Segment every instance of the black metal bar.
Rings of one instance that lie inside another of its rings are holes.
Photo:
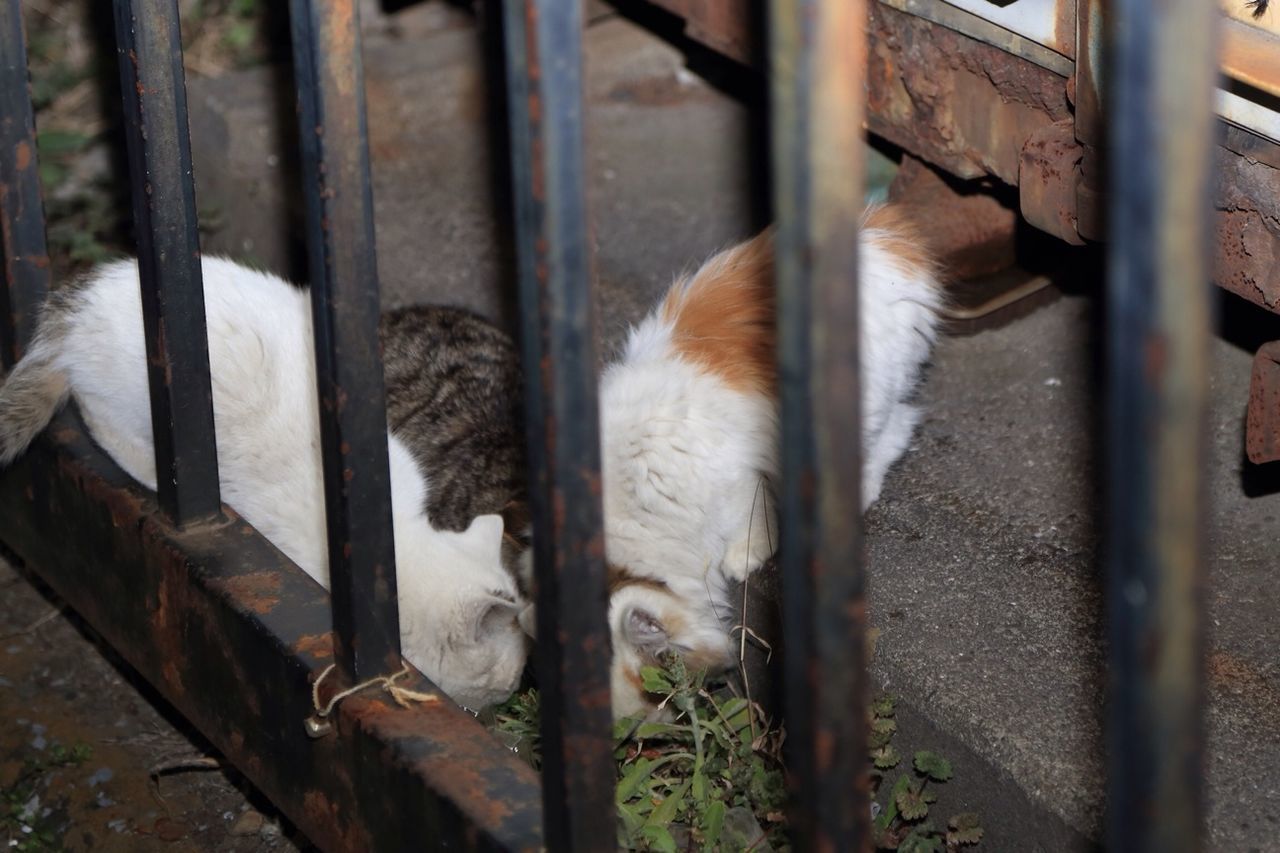
[[[159,509],[154,496],[117,468],[89,439],[69,413],[54,423],[24,456],[0,474],[0,539],[64,599],[323,851],[379,851],[471,848],[537,851],[543,849],[537,774],[488,735],[472,716],[445,700],[399,709],[374,690],[345,698],[334,711],[335,735],[314,741],[302,723],[313,712],[309,680],[333,659],[329,596],[242,519],[176,531]],[[425,681],[405,686],[432,692]]]
[[[0,367],[11,367],[21,355],[33,332],[36,313],[50,285],[50,266],[46,243],[44,214],[38,170],[35,126],[28,79],[27,58],[20,0],[8,0],[0,14],[0,262]]]
[[[180,525],[219,516],[221,510],[200,255],[177,0],[115,0],[117,47],[121,75],[148,364],[158,494],[162,508]]]
[[[1200,850],[1203,825],[1203,496],[1210,284],[1209,249],[1210,186],[1217,7],[1194,0],[1118,0],[1110,8],[1112,40],[1105,101],[1110,121],[1110,168],[1108,320],[1108,476],[1110,507],[1108,578],[1110,648],[1108,837],[1110,849],[1133,852]]]
[[[774,194],[777,222],[778,334],[782,428],[780,503],[784,635],[787,639],[786,703],[794,840],[799,850],[870,850],[870,800],[866,744],[865,589],[861,519],[861,445],[858,339],[857,232],[863,206],[863,133],[866,4],[861,0],[772,0],[770,12]]]
[[[378,334],[379,300],[366,117],[356,0],[291,0],[291,21],[298,103],[320,414],[333,618],[340,658],[352,679],[363,680],[399,667],[400,643],[383,377]]]
[[[544,822],[549,850],[611,850],[615,847],[614,768],[611,756],[606,575],[603,556],[594,299],[587,239],[582,110],[581,3],[558,0],[505,0],[508,90],[525,376],[538,613],[537,661],[541,694]]]

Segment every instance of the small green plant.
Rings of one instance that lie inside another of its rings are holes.
[[[728,851],[768,846],[775,850],[791,849],[786,837],[786,792],[781,750],[784,732],[771,724],[757,704],[706,684],[703,673],[689,672],[680,658],[672,656],[660,666],[641,669],[642,687],[674,712],[671,722],[618,721],[614,727],[619,846],[631,850],[674,851],[679,850]],[[874,828],[877,849],[914,853],[951,853],[980,842],[983,832],[977,814],[954,814],[942,828],[928,820],[937,798],[933,787],[952,779],[951,763],[931,752],[915,752],[911,768],[890,783],[885,775],[903,762],[892,742],[897,731],[894,698],[883,695],[869,707],[869,758],[873,768]],[[533,689],[516,695],[493,711],[490,724],[501,741],[538,767],[538,694]]]
[[[679,849],[723,850],[747,848],[766,840],[775,847],[784,846],[786,789],[780,754],[783,733],[771,727],[758,705],[722,690],[713,692],[704,685],[705,674],[688,671],[679,656],[670,656],[662,666],[641,669],[643,688],[676,711],[672,722],[619,721],[615,726],[615,757],[620,771],[615,800],[619,811],[619,843],[626,848],[671,851]]]
[[[81,765],[91,757],[92,751],[87,744],[77,744],[69,748],[54,743],[45,754],[27,758],[13,783],[0,791],[0,835],[4,836],[6,849],[20,853],[43,853],[62,849],[59,829],[42,816],[39,796],[42,778],[52,771]]]
[[[978,844],[983,835],[978,816],[972,813],[956,814],[949,819],[945,828],[939,828],[929,820],[931,806],[937,801],[937,795],[928,785],[946,783],[954,773],[949,762],[931,751],[915,752],[911,772],[904,772],[889,786],[882,802],[880,795],[886,791],[887,773],[902,762],[891,742],[896,732],[895,703],[892,697],[884,696],[872,703],[869,714],[869,748],[873,771],[873,784],[878,812],[874,820],[875,843],[879,850],[896,850],[900,853],[953,853],[961,847]]]

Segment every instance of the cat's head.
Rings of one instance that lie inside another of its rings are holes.
[[[728,669],[734,661],[728,633],[703,599],[700,603],[676,595],[663,582],[634,575],[612,565],[609,570],[609,595],[608,618],[612,650],[610,677],[612,710],[615,718],[636,717],[654,720],[669,716],[671,708],[659,708],[665,697],[649,693],[644,689],[641,669],[660,665],[670,655],[679,655],[690,670],[703,670],[714,675]],[[520,615],[520,623],[531,637],[536,636],[535,607],[530,603]]]
[[[610,595],[609,621],[613,650],[611,669],[611,699],[615,718],[638,717],[652,720],[669,716],[672,709],[658,707],[665,697],[649,693],[644,689],[641,670],[646,667],[657,667],[669,655],[680,655],[689,671],[704,670],[710,674],[722,673],[732,665],[733,657],[728,635],[714,614],[675,595],[660,582],[643,579],[617,586]]]
[[[476,518],[464,533],[432,530],[419,515],[425,530],[397,542],[401,632],[404,656],[460,705],[477,710],[507,699],[518,687],[528,653],[528,641],[517,620],[524,605],[512,577],[502,564],[503,521],[499,515],[486,515]]]

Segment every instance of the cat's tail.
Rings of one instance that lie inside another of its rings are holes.
[[[0,381],[0,467],[6,466],[23,453],[34,439],[47,425],[69,396],[69,378],[58,357],[67,331],[66,308],[61,299],[50,297],[42,314],[39,330],[25,353],[7,377]]]

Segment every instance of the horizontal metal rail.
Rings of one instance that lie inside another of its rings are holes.
[[[4,9],[0,11],[0,253],[0,367],[11,367],[21,355],[34,332],[35,312],[44,299],[50,285],[50,265],[46,242],[43,203],[39,180],[36,135],[26,61],[25,41],[20,0],[6,0]]]
[[[778,353],[780,373],[782,478],[779,488],[784,635],[786,639],[786,708],[794,838],[800,850],[871,849],[870,782],[866,743],[866,611],[861,514],[861,442],[859,351],[858,225],[863,211],[863,132],[866,6],[864,0],[773,0],[770,7],[774,192],[777,221]]]
[[[91,443],[73,416],[60,417],[26,455],[0,476],[0,537],[224,755],[322,850],[358,852],[456,847],[535,851],[543,849],[537,774],[487,734],[471,716],[444,697],[401,710],[382,694],[370,691],[345,698],[333,712],[335,734],[317,741],[308,736],[303,723],[313,711],[310,679],[333,659],[329,595],[248,524],[231,514],[227,524],[176,529],[148,490],[135,483]],[[424,679],[402,682],[412,689],[436,693]]]
[[[357,0],[292,0],[290,6],[302,154],[303,192],[307,208],[307,232],[327,522],[329,575],[339,660],[352,680],[360,681],[399,670],[400,642],[383,377],[378,333],[379,297]]]
[[[1110,178],[1107,333],[1109,535],[1108,578],[1110,653],[1107,838],[1115,851],[1192,851],[1201,849],[1203,824],[1203,472],[1205,461],[1210,269],[1208,261],[1216,7],[1196,0],[1119,0],[1108,10],[1114,17],[1108,84]]]
[[[581,3],[558,0],[506,0],[504,21],[515,222],[519,276],[531,505],[535,527],[534,545],[538,626],[535,653],[540,691],[544,811],[548,848],[554,850],[613,850],[616,843],[609,679],[610,645],[602,524],[595,308],[587,236],[582,98]]]
[[[217,517],[221,507],[199,241],[178,14],[176,0],[115,0],[117,47],[121,77],[146,344],[157,489],[162,508],[180,525]]]

